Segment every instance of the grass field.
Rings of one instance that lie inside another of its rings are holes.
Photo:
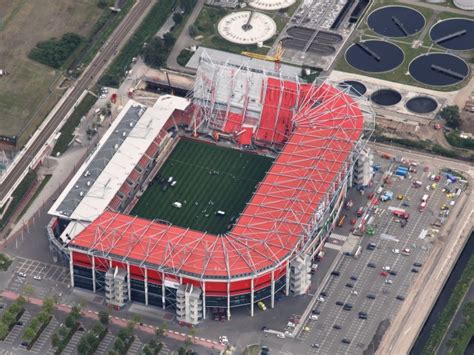
[[[238,150],[220,147],[183,138],[176,147],[157,175],[165,181],[160,184],[157,180],[148,188],[130,214],[150,219],[161,219],[180,226],[216,234],[226,232],[227,228],[233,217],[238,217],[251,197],[258,183],[262,180],[272,164],[273,159],[253,154],[243,153]],[[171,175],[177,182],[174,187],[169,186],[167,180]],[[173,202],[182,202],[182,208],[172,207]],[[215,215],[218,210],[226,211],[226,216]],[[163,191],[165,184],[167,189]]]
[[[15,0],[0,0],[0,69],[5,70],[10,74],[0,78],[0,135],[19,135],[18,144],[19,148],[25,143],[30,134],[34,132],[46,115],[56,102],[63,91],[56,88],[62,77],[59,72],[27,58],[27,54],[38,42],[46,40],[52,37],[59,37],[68,32],[74,32],[86,37],[102,12],[97,6],[97,0]]]

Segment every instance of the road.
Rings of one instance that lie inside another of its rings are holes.
[[[99,51],[99,52],[77,81],[67,97],[48,123],[36,137],[35,141],[31,143],[21,155],[20,159],[5,178],[0,187],[0,201],[4,201],[5,198],[21,177],[23,172],[31,167],[33,158],[38,154],[68,112],[70,111],[85,89],[89,88],[96,83],[102,73],[118,51],[126,42],[128,38],[141,21],[143,15],[148,11],[152,4],[152,0],[139,0],[132,8]]]
[[[172,49],[168,57],[166,65],[169,69],[177,71],[192,74],[196,72],[191,69],[183,67],[177,63],[177,58],[181,51],[185,48],[198,44],[189,34],[189,26],[195,22],[204,5],[205,1],[203,0],[198,0],[191,14],[188,18],[186,23],[181,33]]]

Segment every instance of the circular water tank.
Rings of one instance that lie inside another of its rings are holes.
[[[362,83],[358,81],[348,80],[338,84],[338,87],[342,89],[349,89],[349,93],[356,96],[362,96],[367,90],[366,86]]]
[[[436,100],[430,97],[424,96],[419,96],[412,98],[407,101],[406,104],[407,109],[415,113],[424,114],[432,112],[438,107]]]
[[[431,3],[435,4],[444,3],[447,1],[445,0],[426,0],[427,3]]]
[[[465,10],[474,10],[474,1],[470,0],[454,0],[454,4],[459,8]]]
[[[391,106],[396,104],[400,102],[402,98],[400,93],[399,92],[392,89],[380,89],[382,90],[375,91],[370,97],[373,102],[379,105],[384,106]]]

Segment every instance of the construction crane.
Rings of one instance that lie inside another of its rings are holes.
[[[252,58],[269,61],[275,63],[275,70],[278,71],[280,70],[280,62],[284,52],[284,49],[281,42],[278,43],[275,53],[273,56],[255,53],[246,51],[242,51],[241,54],[242,55]]]

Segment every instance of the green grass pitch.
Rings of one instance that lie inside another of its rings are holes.
[[[149,219],[159,219],[167,221],[175,225],[216,234],[225,233],[233,217],[238,217],[251,197],[257,185],[263,178],[273,163],[273,159],[255,154],[245,153],[238,150],[204,143],[189,139],[181,139],[158,173],[154,183],[150,185],[130,214]],[[170,176],[176,181],[176,185],[172,187],[167,182]],[[175,202],[181,202],[183,207],[179,208],[171,206]],[[225,216],[215,215],[218,210],[226,211]],[[165,184],[167,188],[163,192]],[[159,183],[160,177],[163,182]]]

